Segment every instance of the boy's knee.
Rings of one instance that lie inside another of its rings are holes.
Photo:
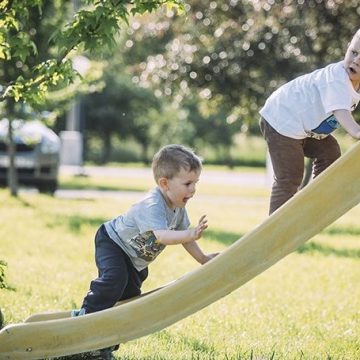
[[[325,150],[322,155],[319,156],[319,158],[326,159],[330,162],[333,162],[338,159],[341,155],[341,150],[339,144],[336,139],[332,136],[330,136],[325,140],[326,142]]]
[[[277,187],[286,191],[295,192],[298,190],[302,182],[304,175],[304,170],[300,171],[300,169],[297,169],[297,171],[293,171],[291,174],[289,173],[280,178],[277,178],[276,181]]]
[[[106,283],[107,283],[105,292],[109,297],[113,298],[118,299],[119,296],[121,296],[128,283],[128,279],[121,276],[121,274],[119,274],[106,278]]]
[[[339,144],[337,142],[333,144],[332,145],[323,157],[327,159],[328,159],[329,162],[333,162],[337,160],[341,155],[341,152]]]
[[[92,281],[90,287],[92,291],[101,293],[106,297],[116,297],[123,292],[128,282],[128,278],[121,272],[114,271],[110,271],[101,277]]]
[[[282,180],[274,182],[272,190],[272,195],[273,197],[282,198],[288,198],[292,196],[299,190],[302,181],[302,177],[298,179],[286,180]]]
[[[333,153],[333,162],[337,160],[339,157],[340,159],[341,153],[340,147],[339,146]]]

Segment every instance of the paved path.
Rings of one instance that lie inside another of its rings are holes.
[[[218,184],[222,186],[231,186],[231,185],[256,187],[263,188],[268,188],[269,182],[265,171],[247,172],[216,170],[205,170],[201,176],[201,183]],[[135,178],[139,177],[147,179],[151,182],[153,181],[152,172],[150,168],[108,167],[87,166],[85,167],[63,166],[59,169],[61,174],[97,176],[106,176],[114,178]],[[66,198],[91,199],[103,198],[114,199],[140,199],[144,196],[144,192],[84,189],[82,190],[60,189],[55,192],[55,197]],[[196,196],[201,200],[209,200],[210,198],[219,197],[219,195],[199,195]],[[234,201],[233,197],[228,195],[224,195],[222,200],[228,202]],[[244,202],[263,201],[263,199],[249,199],[243,199]],[[236,202],[240,201],[237,197]]]
[[[232,184],[257,186],[261,187],[268,186],[269,182],[268,177],[265,170],[261,171],[251,172],[228,171],[207,169],[201,173],[201,182],[216,184],[230,185]],[[151,181],[153,181],[152,172],[150,168],[107,167],[89,166],[84,167],[70,166],[61,166],[60,171],[61,174],[83,174],[91,176],[99,175],[102,176],[128,178],[132,178],[136,177],[147,178]]]

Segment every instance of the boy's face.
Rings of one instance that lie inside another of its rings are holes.
[[[178,207],[182,208],[185,207],[188,201],[195,193],[196,189],[196,185],[199,180],[201,170],[193,171],[189,171],[183,168],[181,168],[180,172],[175,176],[171,179],[163,178],[159,179],[159,185],[163,192],[166,198],[168,204],[171,208]]]
[[[360,38],[359,36],[355,36],[348,47],[344,60],[344,63],[345,69],[348,74],[351,81],[357,83],[360,81]]]

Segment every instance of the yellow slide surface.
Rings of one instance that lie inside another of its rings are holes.
[[[0,333],[0,359],[38,359],[72,354],[102,348],[141,337],[162,329],[190,315],[223,297],[259,274],[296,249],[305,242],[360,202],[360,142],[356,145],[316,179],[252,231],[247,234],[208,263],[174,282],[149,294],[104,311],[75,318],[68,318],[69,312],[56,313],[51,321],[51,315],[41,315],[26,322],[5,327]]]

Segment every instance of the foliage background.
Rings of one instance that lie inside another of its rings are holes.
[[[168,142],[180,142],[191,146],[200,152],[210,144],[216,161],[233,165],[239,134],[258,135],[258,111],[269,94],[283,83],[299,75],[342,59],[348,42],[357,29],[360,10],[357,1],[331,0],[286,1],[266,0],[191,0],[184,2],[184,10],[177,10],[173,5],[181,5],[181,1],[135,1],[130,9],[128,2],[55,0],[27,0],[25,5],[21,2],[14,0],[11,6],[18,12],[15,25],[9,21],[10,12],[0,18],[7,26],[1,28],[0,37],[7,39],[9,47],[1,50],[5,61],[0,62],[0,78],[2,86],[2,116],[40,117],[43,110],[57,133],[65,129],[68,107],[77,99],[81,102],[82,111],[81,128],[85,135],[85,159],[102,163],[117,160],[118,144],[131,144],[140,149],[135,159],[148,162],[156,148]],[[71,70],[71,59],[80,54],[91,60],[91,66],[80,82]],[[92,150],[95,143],[101,143],[96,154]],[[129,151],[129,158],[121,161],[135,160]],[[15,106],[9,99],[19,99]]]
[[[121,106],[114,112],[122,123],[130,123],[129,134],[120,126],[113,130],[110,137],[132,138],[152,149],[170,141],[186,143],[201,151],[209,143],[216,152],[218,160],[223,162],[226,157],[231,165],[231,149],[238,139],[238,134],[253,135],[259,134],[258,125],[258,111],[269,94],[283,83],[299,75],[342,59],[349,41],[356,30],[358,24],[359,8],[356,1],[213,1],[187,1],[185,7],[186,13],[179,15],[174,11],[160,12],[131,19],[129,28],[122,32],[118,38],[119,48],[114,50],[105,71],[112,77],[128,77],[134,87],[147,89],[149,99],[155,96],[160,102],[147,110],[141,107],[140,119],[147,119],[147,130],[143,126],[144,134],[142,140],[135,138],[138,132],[136,112],[121,112]],[[130,93],[126,87],[105,86],[103,93],[110,98],[112,94],[117,93],[118,104]],[[93,94],[87,109],[91,114],[102,105],[95,100],[101,95]],[[107,121],[105,116],[90,121],[88,127],[91,135],[92,122]],[[152,151],[144,149],[144,157]],[[122,113],[126,116],[120,120]],[[115,62],[118,68],[112,67]]]

